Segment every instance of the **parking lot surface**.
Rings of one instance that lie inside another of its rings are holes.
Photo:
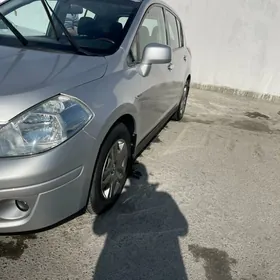
[[[196,90],[191,90],[187,111],[182,123],[170,122],[139,159],[139,163],[135,165],[135,171],[118,203],[107,213],[97,218],[86,214],[48,231],[23,236],[0,236],[0,280],[67,279],[100,280],[113,279],[120,280],[147,279],[242,280],[275,280],[280,279],[280,148],[280,105],[276,104],[234,96]]]

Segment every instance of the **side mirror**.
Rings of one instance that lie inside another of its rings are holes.
[[[81,6],[75,5],[72,4],[69,9],[69,13],[74,15],[83,14],[83,8]]]
[[[171,62],[172,58],[172,52],[170,47],[166,45],[155,43],[151,43],[146,46],[143,52],[143,56],[142,61],[139,67],[140,73],[143,77],[147,76],[149,74],[152,64],[166,64]]]

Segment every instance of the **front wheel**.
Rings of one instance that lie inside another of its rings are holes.
[[[178,107],[177,110],[173,116],[172,119],[176,121],[180,121],[183,118],[185,111],[188,98],[189,90],[190,86],[190,82],[188,79],[184,87],[182,96]]]
[[[111,207],[116,202],[122,191],[128,176],[129,165],[131,164],[131,136],[126,126],[122,122],[114,127],[106,138],[101,147],[94,172],[87,210],[92,214],[94,213],[99,214]]]

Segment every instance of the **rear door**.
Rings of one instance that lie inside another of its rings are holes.
[[[172,50],[172,84],[170,92],[170,104],[178,104],[181,98],[183,92],[183,88],[186,81],[184,81],[186,73],[187,66],[186,57],[186,51],[184,47],[184,42],[181,23],[175,14],[174,14],[169,10],[166,9],[165,12],[166,20],[168,35],[168,43]]]

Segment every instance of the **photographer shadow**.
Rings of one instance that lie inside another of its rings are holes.
[[[179,242],[179,237],[187,235],[188,231],[188,224],[173,198],[167,193],[161,191],[157,191],[158,184],[149,184],[147,171],[144,165],[136,164],[133,176],[129,179],[130,184],[126,185],[124,192],[117,203],[111,210],[95,219],[93,227],[94,233],[98,235],[107,235],[105,243],[93,273],[93,280],[103,280],[112,279],[116,280],[151,279],[155,280],[164,279],[173,279],[188,280],[181,253]]]

